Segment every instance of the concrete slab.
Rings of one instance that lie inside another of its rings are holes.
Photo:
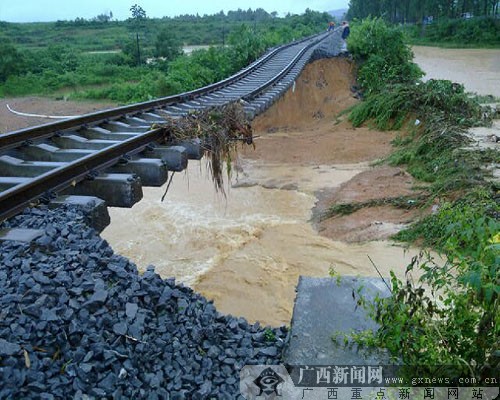
[[[160,159],[148,158],[133,158],[133,159],[123,163],[116,164],[105,171],[109,173],[131,173],[139,176],[143,186],[148,186],[159,187],[168,181],[168,168],[165,162]]]
[[[104,200],[109,207],[118,207],[129,208],[141,200],[143,196],[141,179],[136,175],[128,174],[103,173],[92,179],[83,180],[76,185],[64,189],[63,194],[64,195],[94,196]]]
[[[377,325],[370,318],[365,310],[357,305],[357,296],[353,296],[361,287],[361,293],[369,300],[373,300],[377,293],[381,296],[389,296],[390,292],[384,283],[380,278],[358,277],[344,276],[340,278],[324,278],[300,277],[298,285],[291,326],[291,334],[289,343],[285,351],[284,359],[285,365],[375,365],[390,364],[388,354],[383,351],[371,351],[357,348],[355,344],[351,349],[333,341],[332,337],[336,332],[349,333],[353,330],[360,331],[368,329],[377,330]]]
[[[158,146],[151,150],[145,151],[141,156],[155,159],[157,158],[162,160],[170,171],[179,172],[187,168],[188,161],[188,156],[187,152],[185,148],[181,146],[171,146],[167,147],[163,146]]]
[[[196,160],[200,160],[204,154],[204,150],[200,139],[196,138],[195,139],[175,141],[173,144],[175,146],[180,146],[185,148],[189,159]]]

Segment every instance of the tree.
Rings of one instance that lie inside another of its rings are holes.
[[[499,0],[350,0],[347,18],[352,19],[363,19],[369,16],[376,17],[380,17],[387,21],[394,23],[409,22],[417,22],[421,21],[423,16],[432,16],[437,19],[441,17],[452,18],[459,18],[462,14],[469,13],[475,16],[495,16],[498,9]]]
[[[166,62],[174,59],[178,56],[182,54],[182,47],[179,41],[175,35],[170,29],[164,28],[158,35],[155,44],[155,56],[164,58]]]
[[[144,19],[146,19],[146,13],[142,7],[136,4],[134,4],[130,9],[134,23],[136,31],[136,35],[137,55],[137,64],[140,65],[141,63],[140,47],[139,40],[139,30]]]
[[[11,43],[8,39],[3,38],[0,42],[0,53],[3,57],[0,57],[0,82],[5,82],[10,75],[15,75],[21,72],[23,65],[23,60],[20,53],[17,50]]]
[[[142,7],[136,4],[132,6],[131,6],[130,10],[132,14],[132,18],[136,19],[137,20],[141,20],[146,18],[146,13]]]
[[[257,59],[264,52],[268,45],[264,41],[262,35],[254,33],[253,28],[247,25],[242,24],[229,35],[229,43],[234,53],[234,56],[232,62],[236,70],[240,69],[248,65]]]
[[[97,15],[97,16],[92,19],[92,21],[101,22],[106,23],[110,21],[112,17],[112,12],[110,12],[109,15],[105,13]]]
[[[413,54],[410,48],[405,42],[403,33],[398,28],[387,24],[382,18],[367,18],[359,24],[353,26],[348,41],[349,51],[359,66],[357,81],[367,95],[377,93],[389,85],[401,83],[415,83],[423,74],[419,67],[412,62]]]

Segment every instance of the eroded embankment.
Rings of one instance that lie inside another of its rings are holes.
[[[235,193],[234,188],[262,188],[280,193],[291,190],[297,196],[308,196],[309,200],[301,215],[288,224],[265,225],[254,238],[238,248],[199,277],[195,285],[196,290],[213,299],[219,308],[229,313],[244,315],[252,320],[257,319],[272,323],[287,323],[291,315],[297,280],[300,275],[327,276],[331,267],[341,274],[372,276],[377,274],[368,256],[373,260],[385,276],[392,269],[401,275],[411,256],[386,239],[416,216],[384,204],[364,209],[349,216],[331,218],[311,226],[312,214],[320,215],[333,204],[412,195],[413,179],[403,169],[384,166],[371,166],[372,162],[385,157],[390,154],[395,133],[373,131],[367,128],[354,129],[344,117],[337,117],[340,112],[356,102],[350,89],[353,83],[352,66],[346,58],[317,61],[307,66],[291,90],[270,109],[254,121],[255,134],[259,136],[256,142],[256,149],[243,149],[239,161],[240,173],[231,195]],[[278,196],[266,208],[282,214],[298,205],[281,202]]]
[[[347,106],[355,103],[350,88],[353,82],[351,66],[346,58],[317,61],[307,66],[291,90],[270,109],[254,121],[256,148],[244,146],[237,159],[231,182],[226,182],[226,198],[215,191],[206,171],[204,159],[200,164],[190,161],[187,174],[176,174],[165,200],[161,201],[165,188],[145,188],[143,200],[130,210],[111,209],[112,224],[102,233],[116,251],[131,259],[143,270],[151,263],[164,278],[174,276],[214,302],[220,311],[275,325],[289,324],[299,276],[328,276],[331,267],[341,274],[375,276],[376,272],[367,256],[369,255],[386,275],[391,268],[402,272],[412,255],[388,241],[364,241],[373,238],[388,237],[387,226],[380,226],[380,214],[365,216],[361,221],[369,226],[370,236],[357,243],[346,243],[340,235],[320,236],[311,221],[318,195],[327,200],[335,193],[345,193],[345,185],[352,185],[354,192],[369,193],[376,181],[375,192],[391,195],[399,186],[393,184],[396,178],[405,179],[406,185],[411,185],[410,178],[398,169],[380,170],[370,167],[370,162],[390,154],[393,133],[371,131],[367,128],[355,129],[345,120],[336,120],[336,115]],[[371,177],[359,187],[354,179],[364,176]],[[352,233],[352,228],[346,224],[343,231]]]
[[[354,81],[351,64],[347,59],[337,58],[318,61],[308,65],[296,83],[295,90],[290,91],[268,111],[253,122],[257,135],[262,135],[255,151],[245,151],[243,156],[265,162],[310,165],[329,165],[336,169],[346,168],[346,164],[362,167],[360,173],[345,181],[319,187],[316,193],[317,201],[314,211],[314,220],[320,233],[332,239],[353,242],[382,239],[386,239],[418,216],[418,211],[392,207],[389,199],[416,195],[413,178],[403,170],[385,165],[373,166],[374,162],[388,156],[392,150],[391,142],[397,135],[393,132],[381,132],[364,127],[354,128],[341,113],[357,101],[350,90]],[[366,207],[349,215],[319,220],[331,206],[348,203],[368,203],[374,199],[377,204],[372,207]]]
[[[388,241],[372,241],[378,238],[385,238],[411,216],[389,207],[362,210],[350,216],[330,219],[316,227],[311,224],[313,207],[320,213],[333,203],[348,200],[411,193],[412,179],[399,169],[371,167],[371,162],[389,155],[394,133],[372,131],[366,128],[355,129],[343,118],[336,119],[339,112],[357,101],[349,90],[353,82],[352,67],[346,58],[319,60],[307,66],[292,89],[270,109],[254,121],[255,134],[260,136],[256,141],[256,149],[244,147],[237,162],[238,171],[227,185],[227,199],[215,191],[205,167],[205,162],[190,161],[188,173],[175,175],[165,201],[160,200],[166,188],[145,188],[143,200],[131,209],[110,209],[112,222],[102,235],[118,253],[127,257],[144,271],[151,263],[164,278],[175,277],[178,281],[187,283],[209,299],[214,299],[218,310],[275,325],[289,324],[299,275],[327,276],[331,267],[344,274],[374,275],[375,271],[368,259],[368,254],[384,272],[393,269],[402,271],[411,256]],[[26,98],[6,100],[17,109],[25,112],[55,115],[90,112],[95,104],[48,101],[44,99]],[[1,121],[5,130],[22,128],[31,122],[8,112],[4,115],[0,111]]]

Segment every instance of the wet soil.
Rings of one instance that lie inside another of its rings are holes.
[[[265,113],[253,121],[256,149],[241,149],[237,175],[232,183],[227,203],[217,201],[217,195],[207,189],[206,178],[195,178],[202,168],[190,162],[190,175],[177,174],[166,201],[159,202],[165,188],[145,190],[145,199],[129,210],[112,209],[112,224],[103,235],[118,252],[130,258],[142,268],[152,263],[164,277],[175,276],[215,302],[220,311],[275,325],[290,322],[297,280],[299,275],[326,276],[330,267],[344,274],[373,276],[374,271],[366,256],[370,255],[383,270],[401,272],[406,264],[401,256],[402,250],[386,239],[420,216],[422,211],[399,209],[389,205],[365,208],[350,215],[318,220],[332,205],[386,198],[417,195],[416,183],[403,169],[391,167],[378,162],[391,153],[396,132],[380,132],[364,127],[354,129],[341,112],[358,101],[350,90],[353,83],[352,65],[346,58],[317,61],[307,66],[292,88]],[[0,100],[0,133],[53,120],[17,116],[6,109],[7,102],[17,111],[54,115],[81,114],[112,106],[105,104],[57,101],[31,97]],[[191,188],[187,191],[178,190],[181,183]],[[252,206],[255,210],[247,213]]]
[[[323,165],[350,164],[375,161],[385,157],[391,152],[391,142],[397,135],[393,132],[380,132],[364,127],[354,129],[341,112],[357,102],[351,89],[354,82],[353,65],[347,58],[319,60],[307,66],[292,88],[266,112],[253,121],[254,133],[258,136],[255,149],[244,149],[241,157],[266,162],[306,165]],[[29,117],[17,115],[8,110],[7,105],[13,110],[24,113],[57,116],[76,116],[112,107],[113,103],[99,102],[81,102],[58,100],[36,97],[0,99],[0,134],[31,126],[53,122],[57,119]],[[317,196],[321,199],[314,213],[320,213],[330,205],[350,200],[341,196],[347,192],[364,194],[363,199],[369,198],[371,193],[387,197],[399,195],[402,190],[407,193],[412,184],[408,175],[403,178],[397,176],[399,170],[388,173],[386,167],[373,167],[370,171],[352,181],[345,184],[340,192],[320,191]],[[400,213],[391,207],[378,207],[375,213],[357,213],[341,220],[348,221],[343,231],[335,221],[336,228],[332,230],[333,221],[324,221],[317,227],[322,234],[334,238],[350,237],[349,241],[358,241],[351,231],[351,224],[358,226],[369,226],[368,232],[360,233],[359,240],[374,240],[388,237],[387,229],[381,225],[379,229],[373,229],[373,222],[399,224],[408,223],[409,215],[398,217]]]
[[[389,207],[364,210],[342,218],[332,218],[313,225],[312,220],[314,213],[320,214],[336,203],[411,193],[413,181],[403,170],[371,165],[390,154],[396,133],[375,131],[365,127],[355,129],[340,113],[347,107],[356,103],[351,87],[354,82],[351,63],[345,58],[317,61],[308,65],[291,89],[265,113],[252,122],[257,146],[243,148],[238,159],[238,173],[229,189],[227,203],[216,198],[208,179],[194,176],[201,168],[191,161],[189,174],[176,176],[165,203],[159,201],[164,188],[145,188],[145,198],[130,210],[110,209],[112,224],[102,233],[116,251],[128,257],[142,269],[153,263],[164,278],[174,276],[213,301],[220,311],[273,325],[289,324],[292,312],[296,284],[300,275],[327,276],[331,267],[341,274],[374,276],[375,272],[367,257],[368,253],[386,274],[393,269],[405,270],[408,254],[388,241],[375,241],[387,238],[414,217]],[[0,105],[3,129],[16,129],[49,121],[17,116],[4,109],[7,102],[17,111],[55,115],[79,114],[92,111],[100,105],[29,98],[4,100]]]
[[[36,117],[19,115],[9,110],[8,106],[14,111],[19,113],[43,115],[54,117],[65,116],[77,116],[117,106],[110,102],[97,102],[83,101],[79,102],[73,101],[57,100],[49,98],[37,97],[23,97],[21,98],[6,98],[0,99],[0,134],[9,132],[33,126],[46,124],[58,121],[59,119],[54,118]]]
[[[334,189],[325,188],[317,191],[318,201],[313,211],[315,217],[324,214],[332,205],[417,194],[413,189],[415,182],[403,169],[374,164],[389,155],[392,150],[391,142],[396,136],[396,132],[383,132],[364,127],[354,128],[341,112],[358,102],[350,88],[355,83],[350,60],[341,58],[330,60],[320,60],[308,65],[297,81],[294,90],[290,91],[269,110],[253,122],[255,133],[258,137],[255,150],[244,151],[242,156],[267,162],[309,165],[335,165],[367,162],[373,166]],[[351,215],[326,219],[317,223],[316,227],[321,234],[332,239],[353,242],[386,239],[417,217],[418,212],[404,212],[389,205],[359,211]]]

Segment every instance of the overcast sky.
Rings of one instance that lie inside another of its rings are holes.
[[[174,16],[184,14],[213,14],[222,11],[236,10],[240,8],[244,10],[262,8],[268,12],[278,11],[278,15],[283,16],[287,13],[302,14],[306,8],[317,11],[329,11],[348,7],[349,0],[301,0],[297,1],[279,0],[174,0],[45,0],[0,0],[0,21],[17,22],[51,21],[62,20],[73,20],[78,17],[88,19],[92,18],[100,14],[112,12],[115,19],[123,20],[131,16],[130,7],[135,4],[140,5],[145,11],[148,17]]]

